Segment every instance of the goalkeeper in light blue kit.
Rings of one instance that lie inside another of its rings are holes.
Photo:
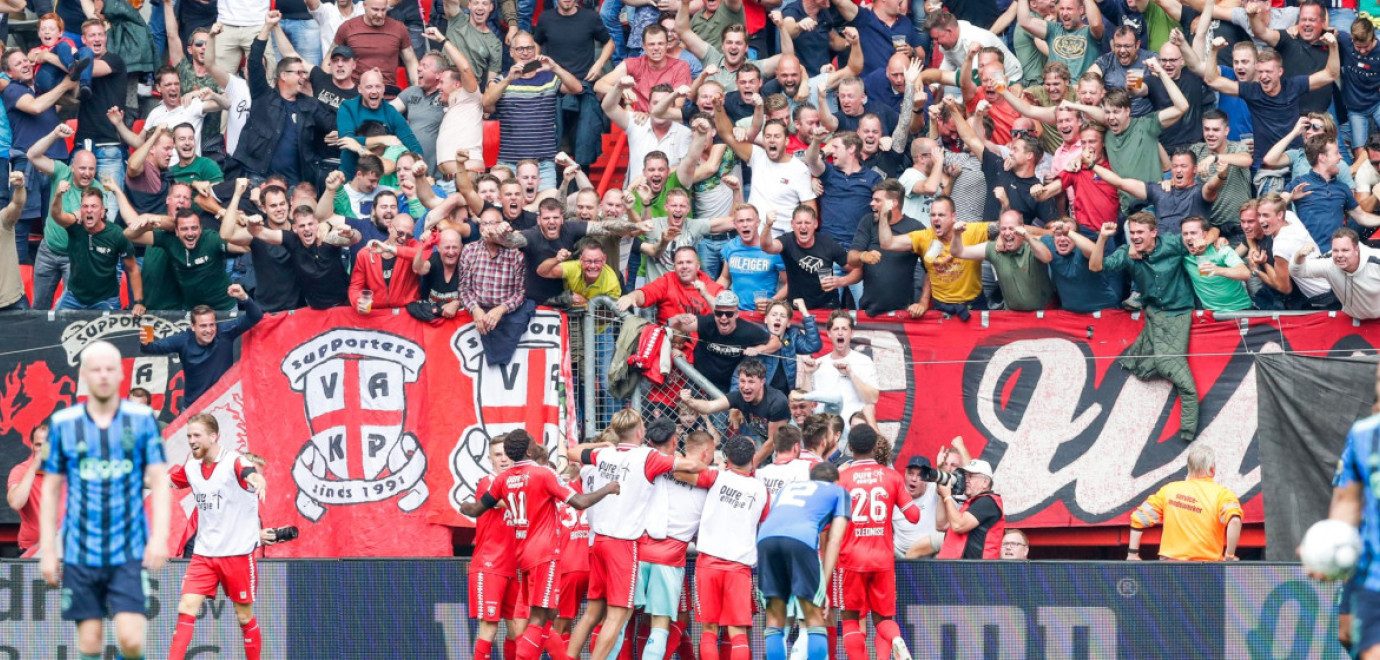
[[[787,650],[783,628],[787,619],[787,601],[794,596],[803,611],[808,633],[808,660],[827,660],[828,645],[824,621],[825,577],[833,574],[846,530],[851,501],[846,491],[837,484],[839,476],[837,468],[825,461],[816,465],[810,470],[810,480],[790,483],[781,489],[758,533],[758,564],[760,588],[768,602],[764,638],[767,660],[786,660]],[[830,532],[822,559],[819,550],[820,534],[827,526]]]
[[[1328,517],[1359,527],[1363,550],[1355,572],[1343,593],[1345,599],[1350,591],[1350,612],[1356,620],[1354,627],[1344,620],[1339,624],[1342,640],[1352,642],[1349,649],[1354,656],[1366,660],[1380,660],[1380,566],[1375,562],[1380,555],[1380,502],[1377,498],[1377,491],[1380,487],[1380,369],[1377,369],[1377,398],[1371,416],[1357,421],[1350,430],[1333,483],[1335,489]],[[1316,574],[1312,577],[1325,580],[1330,577]]]

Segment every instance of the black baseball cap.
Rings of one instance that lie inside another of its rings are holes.
[[[907,469],[921,469],[930,468],[932,465],[930,459],[921,455],[917,455],[911,457],[906,467]]]
[[[330,52],[328,60],[333,59],[338,56],[348,59],[356,59],[355,53],[352,48],[346,45],[336,45]]]

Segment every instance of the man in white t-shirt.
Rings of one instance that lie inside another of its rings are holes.
[[[774,210],[777,219],[772,227],[773,236],[779,236],[791,231],[790,221],[797,206],[806,204],[818,210],[816,195],[811,184],[810,170],[802,160],[793,157],[787,147],[790,134],[786,123],[778,120],[768,120],[762,131],[763,148],[736,138],[731,121],[718,100],[714,112],[717,133],[739,158],[747,162],[752,174],[752,183],[748,203],[756,207],[760,216],[765,217]]]
[[[624,185],[631,185],[642,173],[643,164],[647,154],[657,151],[664,153],[671,168],[676,168],[688,153],[692,136],[691,129],[684,124],[653,115],[636,114],[619,104],[621,99],[632,96],[632,88],[636,84],[632,76],[624,76],[604,95],[602,106],[610,121],[625,132],[628,143],[628,169]],[[649,92],[653,108],[667,96],[675,93],[667,86],[658,85]],[[694,182],[681,182],[685,185]]]
[[[872,425],[876,424],[875,406],[880,394],[876,367],[871,358],[850,348],[854,330],[854,321],[847,310],[835,310],[829,317],[827,332],[831,352],[819,358],[800,357],[800,362],[811,383],[805,387],[818,396],[837,397],[841,407],[840,415],[846,420],[861,410]]]
[[[1316,243],[1298,217],[1286,210],[1286,202],[1279,194],[1271,193],[1260,197],[1257,209],[1260,228],[1265,235],[1273,238],[1272,253],[1265,254],[1258,250],[1250,254],[1253,271],[1268,285],[1280,293],[1287,296],[1293,292],[1295,286],[1309,302],[1309,306],[1320,309],[1328,308],[1340,309],[1327,278],[1318,277],[1290,277],[1289,264],[1300,250],[1310,247],[1315,254],[1318,249]]]
[[[162,125],[170,129],[184,123],[190,124],[195,128],[197,137],[197,155],[201,155],[201,132],[205,116],[227,108],[231,105],[226,96],[208,88],[202,88],[184,96],[181,91],[181,82],[177,69],[165,65],[156,74],[157,87],[162,96],[162,103],[151,110],[145,120],[144,128],[145,134],[154,127]],[[134,146],[142,145],[143,137],[135,137],[133,133],[116,125],[124,140]]]
[[[926,547],[923,543],[917,547],[917,541],[928,536],[930,542],[928,546],[929,553],[935,551],[942,546],[944,533],[937,531],[941,527],[937,519],[943,515],[943,508],[938,506],[939,502],[937,491],[921,478],[922,471],[933,466],[926,456],[917,455],[912,457],[906,467],[904,475],[906,490],[913,502],[920,510],[920,519],[918,523],[911,524],[902,516],[893,515],[893,534],[895,557],[900,558],[919,558],[922,554],[911,554],[912,549],[919,550]]]

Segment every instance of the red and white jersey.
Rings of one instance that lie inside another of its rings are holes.
[[[259,546],[259,500],[240,475],[250,466],[236,451],[222,447],[213,462],[209,464],[189,456],[186,465],[174,467],[169,473],[175,487],[190,487],[193,492],[198,523],[195,554],[210,557],[225,557],[251,554]]]
[[[561,521],[557,506],[567,502],[576,495],[574,490],[562,483],[554,470],[527,460],[517,462],[496,477],[490,488],[489,495],[505,504],[512,517],[518,549],[518,567],[526,569],[558,559],[560,555],[560,535]]]
[[[474,552],[470,565],[470,570],[509,576],[517,576],[517,550],[515,529],[511,510],[505,509],[491,509],[480,515],[476,521],[476,532],[474,542]],[[485,476],[476,485],[476,499],[490,492],[494,480],[494,476]]]
[[[899,509],[907,519],[918,519],[918,510],[904,488],[904,478],[897,472],[870,459],[855,461],[840,472],[839,484],[849,493],[851,501],[850,519],[839,557],[839,567],[859,572],[894,571],[892,514],[894,509]]]
[[[591,531],[599,535],[622,540],[638,540],[645,531],[647,518],[654,501],[653,479],[674,469],[675,458],[644,446],[621,444],[614,448],[589,451],[587,463],[597,468],[594,476],[586,485],[592,492],[616,480],[620,485],[620,493],[604,498],[590,510]]]
[[[589,571],[589,552],[591,540],[588,511],[577,510],[562,502],[558,507],[562,528],[562,549],[560,563],[562,573]],[[572,489],[580,493],[585,492],[582,479],[568,483]]]
[[[696,486],[708,489],[701,518],[697,547],[700,554],[749,566],[755,566],[757,557],[757,533],[759,524],[765,520],[769,512],[769,497],[766,486],[757,478],[731,471],[710,470],[700,472]]]
[[[811,468],[812,468],[825,460],[818,455],[808,450],[801,450],[800,459],[806,461]]]
[[[809,461],[802,457],[782,462],[776,462],[758,469],[755,476],[765,484],[771,497],[775,499],[785,485],[799,481],[808,481],[810,471],[813,466]]]
[[[664,515],[655,527],[649,523],[647,533],[639,541],[639,560],[665,566],[685,566],[689,543],[694,540],[699,528],[708,490],[678,480],[668,473],[657,477],[653,484],[655,496],[654,508],[664,507]]]

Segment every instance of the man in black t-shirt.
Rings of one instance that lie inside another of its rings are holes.
[[[560,93],[556,124],[561,140],[570,142],[575,161],[583,168],[588,168],[598,157],[601,150],[603,113],[599,108],[601,99],[593,91],[593,82],[599,78],[615,49],[609,33],[596,11],[583,6],[579,0],[557,0],[555,10],[544,13],[535,28],[533,36],[543,53],[584,83],[579,94]]]
[[[281,244],[290,252],[306,304],[315,310],[347,305],[349,277],[345,270],[343,255],[346,249],[359,241],[359,233],[347,226],[333,226],[319,222],[311,206],[301,205],[292,211],[292,232],[266,228],[260,216],[251,216],[248,220],[249,233],[256,239],[273,244]]]
[[[737,429],[729,434],[748,436],[753,439],[758,448],[752,464],[759,464],[774,452],[774,442],[777,431],[790,420],[789,404],[786,395],[766,384],[766,367],[759,359],[749,358],[743,361],[738,369],[738,389],[726,395],[710,400],[695,399],[689,390],[683,389],[680,393],[681,401],[700,414],[713,414],[731,410],[739,413],[742,419],[736,423]],[[730,421],[730,426],[735,426],[734,422]]]
[[[1034,134],[1035,127],[1033,121],[1027,118],[1022,118],[1013,123],[1012,132],[1027,131],[1013,138],[1008,146],[1009,155],[1004,157],[995,151],[1001,147],[993,143],[987,143],[980,156],[984,175],[994,193],[988,197],[982,219],[992,221],[1002,214],[1003,198],[1010,208],[1021,213],[1026,224],[1041,227],[1058,216],[1057,208],[1052,200],[1039,201],[1030,192],[1031,188],[1042,183],[1034,173],[1045,151]]]
[[[125,108],[127,89],[127,73],[124,61],[117,55],[107,50],[107,33],[103,24],[89,21],[81,29],[84,44],[92,51],[90,96],[84,96],[78,107],[78,121],[75,139],[77,144],[96,154],[98,175],[112,175],[123,185],[127,150],[119,134],[107,118],[107,112],[113,107]],[[107,195],[107,206],[113,208],[113,196]]]
[[[802,204],[794,210],[791,221],[792,232],[773,239],[770,228],[775,222],[775,211],[768,211],[762,233],[762,250],[770,254],[782,254],[785,265],[788,289],[794,297],[803,298],[808,309],[836,309],[840,307],[839,291],[862,280],[861,266],[848,267],[848,251],[827,235],[817,233],[819,222],[817,213],[813,207]],[[847,273],[842,277],[834,277],[834,265],[847,269]]]
[[[461,250],[462,238],[457,230],[445,229],[440,232],[439,244],[429,257],[424,258],[426,250],[418,249],[413,257],[412,267],[415,273],[420,276],[420,302],[428,306],[430,313],[437,317],[453,318],[460,308],[460,301],[458,293],[460,279],[458,265]]]
[[[543,277],[537,273],[541,264],[563,250],[574,252],[576,243],[585,236],[630,235],[650,229],[625,220],[611,219],[596,223],[565,220],[565,204],[558,199],[548,198],[540,202],[536,227],[511,232],[504,237],[504,246],[520,249],[526,257],[526,297],[540,305],[564,293],[563,280]]]
[[[715,297],[713,315],[697,316],[686,314],[671,318],[668,323],[672,329],[686,334],[695,333],[698,337],[694,351],[694,364],[696,369],[721,391],[730,391],[732,375],[744,358],[775,352],[780,348],[780,340],[758,325],[738,322],[739,297],[730,290],[724,290]]]

